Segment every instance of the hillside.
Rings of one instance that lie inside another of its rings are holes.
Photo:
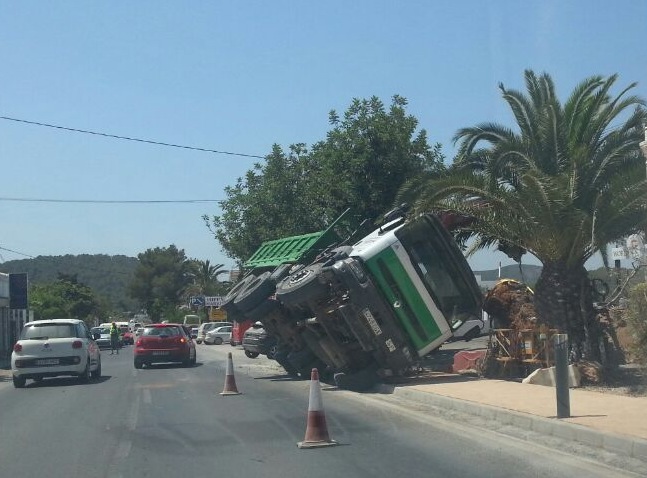
[[[11,273],[27,273],[30,283],[36,283],[50,282],[57,279],[59,273],[77,275],[78,281],[90,287],[99,295],[109,300],[114,308],[119,311],[137,310],[137,303],[127,295],[127,289],[138,263],[138,259],[121,255],[114,256],[85,254],[83,255],[48,256],[39,256],[35,258],[9,261],[0,264],[0,272]]]

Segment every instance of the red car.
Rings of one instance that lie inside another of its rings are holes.
[[[180,363],[186,367],[195,365],[196,361],[196,351],[195,344],[191,337],[190,332],[187,328],[180,324],[150,324],[145,326],[141,334],[136,341],[134,351],[134,367],[139,370],[145,365],[149,366],[154,363]]]
[[[123,333],[122,333],[121,337],[123,345],[124,344],[134,345],[134,335],[132,332],[128,331]]]

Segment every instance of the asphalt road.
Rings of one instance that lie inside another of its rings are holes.
[[[306,450],[297,449],[296,443],[304,439],[310,382],[294,381],[281,374],[275,363],[264,358],[247,359],[240,350],[227,346],[198,346],[198,367],[161,366],[140,370],[133,369],[131,348],[124,348],[119,356],[102,353],[104,377],[84,386],[71,378],[47,379],[38,385],[30,381],[25,389],[15,390],[10,382],[0,382],[0,477],[109,477],[287,477],[391,477],[405,474],[409,477],[597,477],[630,476],[584,460],[482,430],[477,431],[386,402],[372,399],[371,395],[339,391],[324,384],[322,394],[330,436],[341,444],[335,447]],[[233,352],[237,386],[243,395],[222,397],[227,352]]]

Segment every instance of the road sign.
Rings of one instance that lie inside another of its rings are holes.
[[[203,307],[205,304],[205,297],[201,296],[194,296],[190,297],[190,305],[193,307]]]
[[[223,296],[208,296],[204,297],[204,305],[212,307],[218,307],[222,304],[223,300]]]
[[[616,247],[611,249],[611,258],[614,260],[625,259],[626,257],[625,249],[622,247]]]

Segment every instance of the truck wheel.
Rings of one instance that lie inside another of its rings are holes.
[[[366,391],[378,384],[379,378],[374,367],[369,367],[358,372],[340,373],[334,373],[334,380],[338,388],[359,392]]]
[[[224,297],[220,307],[229,313],[235,312],[236,308],[234,304],[234,300],[240,291],[247,286],[248,283],[255,280],[256,276],[254,274],[250,274],[237,283]]]
[[[298,372],[301,379],[310,379],[312,369],[315,368],[323,372],[327,367],[309,348],[305,348],[296,352],[292,352],[288,355],[288,359]]]
[[[266,299],[253,309],[245,313],[245,317],[249,320],[255,322],[263,319],[264,318],[278,307],[278,304],[276,300]]]
[[[299,378],[299,373],[297,369],[292,365],[288,359],[288,350],[285,349],[285,347],[278,347],[277,351],[274,356],[274,360],[276,360],[284,369],[288,374],[290,376],[294,378]]]
[[[276,284],[271,278],[271,272],[268,271],[261,274],[253,280],[247,283],[245,287],[239,291],[233,302],[235,307],[240,311],[244,313],[253,309],[275,292]]]
[[[285,303],[294,305],[308,301],[323,298],[327,293],[328,289],[327,285],[319,280],[323,264],[315,263],[299,270],[278,283],[276,287],[276,294],[278,299]]]
[[[259,354],[258,352],[253,352],[246,350],[244,352],[247,357],[250,358],[256,358],[260,355]]]

